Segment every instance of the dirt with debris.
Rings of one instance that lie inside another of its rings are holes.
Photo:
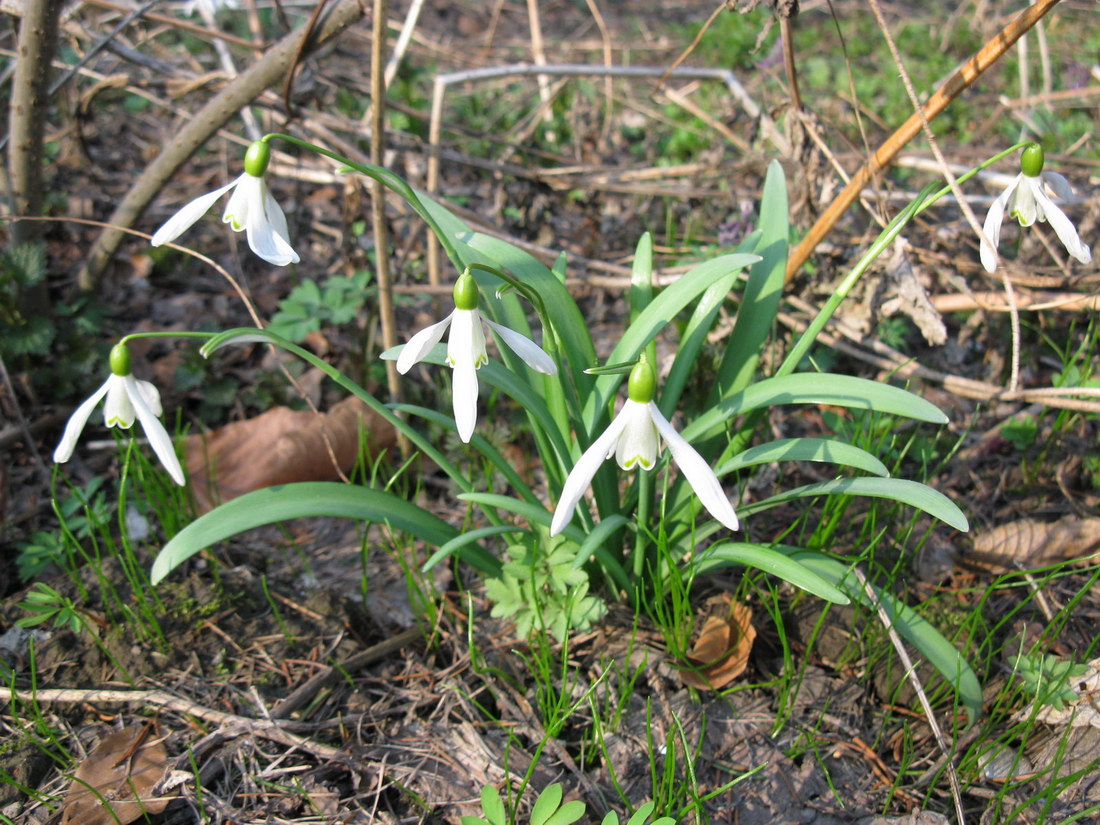
[[[165,808],[147,817],[153,825],[211,822],[454,822],[476,813],[483,786],[544,788],[558,781],[596,817],[650,800],[698,799],[712,822],[895,825],[939,822],[955,815],[945,756],[879,623],[863,611],[831,608],[783,589],[779,603],[753,603],[755,638],[745,671],[718,694],[690,690],[650,621],[618,606],[595,629],[570,640],[564,671],[537,679],[529,664],[538,654],[490,614],[479,580],[465,571],[440,570],[425,582],[413,574],[426,550],[403,557],[384,533],[319,520],[256,531],[189,562],[158,589],[152,611],[163,637],[121,621],[118,606],[137,599],[117,558],[84,567],[77,581],[48,569],[42,580],[75,604],[85,630],[15,627],[27,591],[16,582],[17,545],[38,530],[57,529],[49,504],[48,473],[16,432],[4,444],[5,522],[0,648],[10,700],[0,710],[0,815],[18,825],[57,821],[75,769],[111,734],[148,720],[110,755],[112,768],[152,759],[164,773]],[[895,311],[914,319],[900,347],[926,369],[915,388],[947,411],[962,444],[932,482],[971,517],[977,541],[922,524],[912,546],[891,547],[878,562],[907,603],[923,604],[972,661],[990,663],[979,675],[993,704],[1009,680],[1012,639],[1043,632],[1054,655],[1095,654],[1100,593],[1087,556],[1097,548],[1100,497],[1085,460],[1100,436],[1096,412],[1066,413],[1055,452],[1044,447],[1051,418],[1041,418],[1033,447],[1020,453],[1009,425],[1040,407],[995,400],[1006,370],[1005,326],[997,312],[958,314],[945,301],[989,289],[961,218],[914,226],[896,263],[874,273],[832,330],[844,370],[874,377],[894,372],[874,319]],[[647,86],[616,87],[616,115],[605,118],[600,80],[575,97],[560,151],[532,146],[536,119],[468,128],[470,86],[456,87],[448,105],[440,188],[463,216],[546,255],[563,249],[594,336],[607,351],[621,330],[632,253],[640,227],[672,228],[657,249],[664,274],[673,274],[690,242],[733,243],[751,225],[769,155],[732,149],[723,134],[775,151],[733,101],[705,131],[690,163],[668,164],[670,102]],[[51,120],[58,152],[49,167],[61,217],[104,220],[169,133],[214,92],[210,51],[139,23],[99,56]],[[968,822],[1060,822],[1100,803],[1098,728],[1041,722],[1013,741],[1013,723],[967,725],[941,681],[923,662],[916,669],[948,738],[958,742],[961,799]],[[196,226],[186,240],[231,271],[266,318],[302,277],[349,275],[370,266],[369,194],[360,180],[291,155],[280,157],[277,190],[304,259],[297,271],[267,268],[215,220]],[[287,390],[275,359],[256,350],[220,354],[216,367],[200,364],[182,345],[134,346],[134,355],[196,433],[251,420],[273,404],[330,410],[341,398],[315,371],[295,375],[301,392]],[[252,322],[225,279],[211,268],[126,243],[101,286],[105,339],[138,329],[227,328]],[[672,24],[704,21],[716,4],[604,8],[601,24],[583,4],[542,4],[547,53],[557,62],[601,62],[605,26],[619,62],[668,66],[691,40]],[[532,59],[525,4],[463,3],[426,7],[399,83],[429,88],[423,74]],[[291,89],[298,120],[284,128],[276,94],[261,101],[269,123],[361,154],[369,27],[362,22],[300,67]],[[795,283],[782,323],[797,330],[874,234],[861,216],[841,225],[815,259],[815,275]],[[434,318],[426,300],[423,226],[396,203],[388,204],[402,319],[411,330]],[[150,231],[190,197],[234,177],[241,147],[217,138],[166,187],[136,228]],[[366,382],[378,381],[376,317],[368,306],[356,321],[311,332],[306,345]],[[785,162],[798,227],[806,227],[838,183],[805,134]],[[385,163],[424,188],[427,100],[401,100]],[[69,297],[96,229],[62,220],[47,227],[50,292]],[[1016,288],[1077,294],[1095,291],[1097,269],[1051,265],[1039,240],[1025,238],[1017,255],[1030,263]],[[30,363],[9,387],[46,458],[65,418],[31,375],[47,365]],[[120,21],[116,13],[90,2],[67,23],[68,46],[81,52]],[[464,517],[445,478],[423,465],[420,478],[432,509],[456,525]],[[1027,598],[1027,579],[1000,586],[1020,569],[1080,557],[1084,564],[1043,580],[1042,600]],[[113,444],[106,452],[80,451],[68,468],[78,481],[118,471]],[[828,433],[823,413],[813,410],[768,422],[789,436]],[[504,419],[493,436],[535,484],[539,473]],[[751,527],[756,536],[778,535],[803,512],[793,505],[769,511]],[[1049,387],[1059,366],[1038,355],[1023,364],[1023,387]],[[776,119],[787,102],[746,69],[741,80]],[[723,574],[698,585],[693,598],[739,592],[741,574]],[[764,471],[751,482],[750,499],[797,480]],[[534,82],[491,87],[527,112]],[[981,741],[1012,740],[993,770],[978,754]],[[579,709],[555,729],[544,709],[554,697]],[[1035,315],[1036,338],[1066,328],[1065,315]],[[137,46],[174,68],[166,74],[127,57]],[[1093,198],[1079,225],[1094,237],[1100,210]],[[214,378],[231,381],[220,406],[209,400]],[[763,77],[771,53],[742,57]],[[849,551],[856,534],[840,531],[835,552]],[[156,544],[136,551],[146,570]],[[410,393],[432,399],[436,388],[411,386]],[[1045,609],[1063,617],[1051,632]],[[851,169],[859,153],[838,156]],[[807,465],[796,478],[817,480]]]

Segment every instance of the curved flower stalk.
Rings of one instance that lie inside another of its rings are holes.
[[[159,419],[162,409],[158,390],[152,383],[134,378],[131,372],[131,356],[127,347],[120,343],[112,348],[109,359],[111,374],[101,387],[77,408],[67,423],[61,440],[52,457],[56,463],[65,463],[71,458],[78,440],[94,408],[105,398],[104,417],[106,426],[129,429],[137,418],[140,422],[154,452],[174,481],[182,487],[185,483],[184,475],[169,434]]]
[[[980,244],[980,257],[985,270],[995,272],[998,258],[996,250],[1005,213],[1018,220],[1021,226],[1029,226],[1037,221],[1048,222],[1071,256],[1086,264],[1092,262],[1090,247],[1082,242],[1072,222],[1059,208],[1045,191],[1048,187],[1057,196],[1064,199],[1072,198],[1073,194],[1066,178],[1055,172],[1043,171],[1044,153],[1039,144],[1032,144],[1023,150],[1021,161],[1021,172],[994,202],[987,215],[983,230],[985,237]]]
[[[463,442],[469,442],[476,424],[478,388],[476,370],[487,362],[485,327],[491,328],[532,369],[548,375],[556,375],[557,369],[552,358],[535,343],[518,332],[493,322],[483,316],[478,309],[479,290],[473,276],[467,271],[460,276],[454,287],[455,310],[446,318],[416,333],[403,348],[397,360],[397,370],[403,375],[429,354],[450,327],[447,349],[447,363],[453,368],[453,410],[458,433]]]
[[[660,437],[664,441],[681,471],[708,512],[723,525],[732,530],[739,530],[739,521],[714,472],[701,456],[672,426],[654,402],[656,379],[653,369],[644,358],[632,368],[628,381],[628,399],[608,427],[583,454],[567,477],[552,520],[550,535],[554,536],[563,531],[573,516],[575,509],[603,462],[614,455],[621,469],[629,470],[639,467],[648,471],[655,466]]]
[[[260,257],[273,265],[284,266],[301,260],[288,241],[288,225],[283,211],[271,194],[264,177],[270,158],[270,147],[264,140],[251,143],[245,155],[244,173],[231,183],[197,198],[188,203],[159,228],[150,241],[154,247],[174,240],[191,227],[226,192],[233,190],[223,215],[223,222],[228,223],[235,232],[245,231],[250,248]]]

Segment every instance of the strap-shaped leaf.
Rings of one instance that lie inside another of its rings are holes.
[[[934,405],[911,392],[887,384],[851,376],[815,373],[797,373],[762,380],[731,396],[701,415],[684,430],[682,435],[690,441],[703,435],[712,428],[735,416],[758,408],[783,404],[821,404],[874,411],[939,424],[947,423],[947,416]]]
[[[848,604],[850,600],[847,595],[823,577],[797,560],[766,545],[741,542],[721,542],[706,549],[686,565],[686,569],[696,574],[703,573],[722,567],[736,564],[754,567],[776,576],[827,601],[839,604]]]
[[[963,706],[966,710],[971,724],[980,716],[983,702],[981,685],[973,670],[959,651],[930,623],[898,599],[876,586],[872,585],[877,598],[899,635],[911,643],[945,678],[955,689]],[[870,607],[870,601],[863,587],[847,565],[817,552],[789,547],[775,548],[816,572],[848,594],[852,599]]]
[[[154,561],[150,576],[152,584],[156,584],[181,563],[212,544],[259,526],[296,518],[321,516],[346,518],[383,523],[416,536],[433,545],[442,545],[456,536],[458,531],[437,516],[391,493],[334,482],[304,482],[276,486],[252,492],[232,500],[205,514],[184,528],[164,546]],[[468,552],[467,560],[482,571],[494,575],[499,573],[500,563],[486,552]]]
[[[491,525],[462,533],[443,544],[422,564],[421,569],[427,571],[433,568],[440,562],[457,553],[463,558],[462,550],[469,545],[478,542],[484,538],[505,533],[513,533],[517,534],[530,532],[528,529],[511,525]]]
[[[773,441],[753,447],[728,460],[715,470],[719,477],[746,467],[779,461],[803,461],[824,462],[847,466],[884,477],[889,476],[888,470],[880,460],[865,450],[835,439],[819,438],[794,438]]]
[[[783,492],[764,500],[738,508],[739,515],[746,516],[765,510],[791,499],[827,495],[860,495],[895,500],[917,508],[964,532],[969,530],[968,520],[956,504],[943,494],[924,484],[906,479],[860,477],[848,479],[839,479],[807,485]]]

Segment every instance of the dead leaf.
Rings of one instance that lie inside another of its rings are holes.
[[[967,566],[999,574],[1024,568],[1036,568],[1083,557],[1100,550],[1100,519],[1081,519],[1075,516],[1068,516],[1056,522],[1046,523],[1030,519],[1022,519],[996,527],[974,537],[973,550],[966,553],[961,560]]]
[[[335,405],[329,412],[320,414],[277,407],[255,418],[229,424],[209,434],[190,436],[187,440],[187,465],[197,505],[202,513],[209,510],[218,503],[258,489],[291,482],[330,480],[339,478],[326,442],[326,436],[340,471],[349,472],[360,454],[360,428],[364,431],[363,440],[374,454],[387,449],[396,441],[393,428],[353,395]]]
[[[170,796],[153,796],[152,789],[164,777],[167,767],[167,756],[162,739],[154,738],[152,727],[143,723],[136,723],[103,738],[94,750],[77,768],[66,796],[61,825],[127,825],[145,814],[160,814],[170,802]]]
[[[687,659],[695,669],[679,671],[681,679],[686,685],[700,689],[719,690],[746,670],[756,631],[751,622],[752,610],[741,603],[731,602],[728,596],[721,596],[717,603],[721,608],[718,613],[707,617]]]

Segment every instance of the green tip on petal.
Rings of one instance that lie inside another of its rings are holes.
[[[244,171],[248,174],[254,177],[262,177],[265,173],[269,164],[271,153],[270,147],[268,143],[262,140],[251,143],[246,153],[244,161]]]
[[[113,346],[109,355],[109,364],[112,373],[117,376],[124,377],[131,374],[131,354],[128,348],[125,344],[120,343]]]
[[[467,271],[462,274],[455,283],[453,295],[456,308],[463,310],[473,310],[477,308],[479,297],[479,289],[473,276]]]
[[[1045,158],[1042,146],[1036,143],[1032,143],[1023,150],[1021,158],[1021,169],[1024,175],[1031,177],[1038,177],[1041,173],[1044,166]]]
[[[628,396],[630,400],[640,403],[649,403],[653,401],[656,390],[656,377],[653,369],[643,355],[642,359],[632,368],[628,381]]]

